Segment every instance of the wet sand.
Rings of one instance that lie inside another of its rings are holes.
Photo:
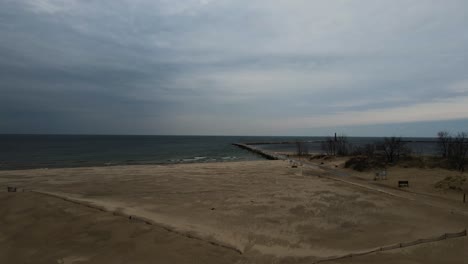
[[[2,207],[7,208],[2,215],[2,223],[14,214],[17,220],[8,222],[8,231],[0,233],[1,244],[10,246],[0,250],[0,260],[5,259],[12,263],[22,263],[21,258],[15,259],[15,250],[24,244],[24,251],[33,252],[58,260],[75,256],[84,258],[82,263],[93,263],[93,256],[104,256],[123,243],[130,243],[119,250],[108,260],[102,257],[99,263],[116,263],[117,259],[135,260],[134,263],[151,263],[155,261],[178,263],[191,263],[193,256],[206,257],[201,263],[269,263],[277,261],[281,263],[309,263],[325,257],[353,252],[463,230],[468,226],[468,217],[439,208],[320,177],[322,170],[291,168],[286,161],[256,161],[245,162],[192,164],[159,166],[124,166],[91,168],[9,171],[0,171],[0,187],[4,190],[6,185],[15,185],[21,188],[49,193],[105,208],[104,212],[37,193],[15,193],[2,197]],[[442,241],[405,249],[358,257],[364,263],[375,263],[376,260],[397,260],[425,258],[424,249],[433,252],[430,245],[450,245]],[[441,251],[442,260],[465,261],[466,238],[449,241],[453,246]],[[111,212],[119,212],[148,219],[154,224],[134,223],[123,217],[114,216]],[[93,247],[94,241],[103,237],[88,230],[98,231],[104,228],[112,235],[106,235],[101,247]],[[45,238],[55,242],[55,250],[34,245]],[[170,243],[158,242],[154,237],[166,237],[151,232],[162,232],[174,237]],[[28,226],[29,233],[38,232],[34,239],[19,235],[22,225]],[[132,228],[149,230],[150,235],[134,236],[128,235]],[[188,247],[187,259],[177,259],[179,250]],[[100,227],[96,219],[102,216],[105,221],[118,222]],[[96,222],[96,226],[72,220],[81,217]],[[77,231],[66,235],[53,230],[60,227]],[[90,243],[80,239],[81,234],[87,234]],[[45,211],[49,222],[38,216]],[[121,236],[118,230],[129,232]],[[196,247],[189,243],[202,243]],[[49,203],[45,209],[39,206]],[[353,263],[345,259],[343,263]]]

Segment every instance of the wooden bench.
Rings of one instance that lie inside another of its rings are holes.
[[[401,180],[403,181],[398,181],[398,187],[409,187],[409,182],[406,180]]]

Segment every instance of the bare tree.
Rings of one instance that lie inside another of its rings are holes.
[[[332,137],[327,137],[321,144],[321,149],[326,153],[324,154],[331,155],[335,155],[336,153],[335,141],[334,140]]]
[[[323,141],[321,145],[322,151],[323,151],[328,155],[333,155],[344,156],[349,154],[350,148],[350,144],[347,137],[344,135],[340,135],[342,136],[334,137],[327,137],[325,141]]]
[[[364,155],[365,155],[370,158],[373,158],[375,156],[376,146],[375,144],[367,144],[363,147]]]
[[[336,151],[336,155],[340,156],[344,156],[349,154],[350,144],[348,141],[348,138],[344,135],[338,136],[335,142]]]
[[[296,142],[296,149],[297,155],[301,156],[303,155],[307,155],[309,154],[308,149],[308,147],[306,143],[305,142],[297,141]]]
[[[354,148],[353,149],[353,155],[362,155],[366,156],[370,158],[374,158],[376,153],[376,144],[374,143],[370,144],[364,144],[366,145],[357,146]]]
[[[461,171],[463,172],[465,167],[468,151],[468,134],[463,132],[457,134],[457,136],[450,141],[448,146],[448,158],[449,160],[456,169]]]
[[[402,141],[401,137],[392,137],[388,138],[386,137],[381,145],[381,147],[385,153],[387,161],[387,162],[392,163],[396,162],[399,160],[400,156],[406,152],[405,145],[406,144]]]
[[[439,153],[441,154],[442,158],[447,158],[449,155],[449,149],[452,138],[448,132],[446,131],[441,131],[437,133],[438,139],[437,145],[438,143]]]

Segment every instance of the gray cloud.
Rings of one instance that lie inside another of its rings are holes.
[[[468,117],[468,35],[465,31],[468,2],[460,0],[443,1],[327,1],[285,0],[275,1],[183,0],[179,1],[121,0],[7,0],[0,2],[0,133],[80,133],[183,134],[315,134],[341,127],[352,132],[361,130],[356,127],[388,126],[391,131],[400,131],[401,126],[387,125],[411,122],[449,120],[454,124]],[[406,110],[411,111],[410,117],[400,114]],[[373,113],[379,113],[383,118],[373,118]]]

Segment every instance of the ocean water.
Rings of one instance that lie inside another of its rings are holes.
[[[220,162],[254,160],[264,159],[257,155],[231,145],[237,142],[247,142],[318,141],[323,140],[323,137],[251,137],[229,136],[108,136],[86,135],[0,135],[0,170],[13,169],[69,167],[98,166],[137,164],[168,164],[202,162]],[[295,144],[270,145],[258,145],[258,147],[273,151],[295,151]],[[421,153],[429,153],[435,150],[427,144],[414,143],[412,148]],[[358,145],[383,140],[380,138],[350,138],[351,143]],[[308,143],[310,152],[320,152],[320,143]]]

